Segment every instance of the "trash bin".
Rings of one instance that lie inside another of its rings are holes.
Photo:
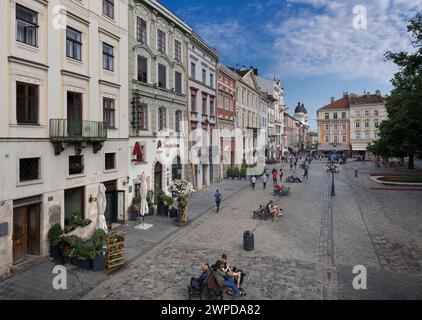
[[[250,231],[245,231],[243,235],[243,244],[244,250],[249,251],[253,251],[254,249],[254,236],[252,232]]]

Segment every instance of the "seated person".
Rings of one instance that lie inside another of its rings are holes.
[[[223,266],[223,270],[226,272],[226,276],[229,278],[234,278],[236,281],[237,287],[241,290],[240,286],[241,282],[241,272],[235,272],[231,267],[228,262],[227,255],[225,254],[223,254],[220,260],[221,261]]]
[[[218,285],[221,287],[225,286],[231,289],[235,295],[243,295],[239,289],[236,285],[233,279],[227,279],[226,273],[223,268],[224,268],[222,263],[219,259],[215,264],[215,268],[213,274]]]
[[[282,216],[281,211],[282,209],[278,206],[274,205],[273,200],[270,200],[270,201],[267,206],[267,207],[269,211],[272,216]]]
[[[301,183],[302,183],[302,182],[299,175],[297,174],[299,173],[294,172],[292,176],[294,181],[296,182],[297,181]]]
[[[282,187],[278,184],[277,183],[274,187],[274,193],[276,194],[280,192],[281,188]]]
[[[206,264],[202,266],[202,272],[200,276],[198,278],[194,277],[191,278],[191,287],[195,289],[201,289],[204,285],[204,283],[208,277],[210,273],[211,272],[208,264]]]

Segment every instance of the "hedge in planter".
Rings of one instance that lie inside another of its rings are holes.
[[[60,224],[54,224],[50,229],[48,233],[48,238],[50,242],[50,256],[55,259],[60,258],[62,255],[62,250],[60,246],[60,242],[61,238],[60,238],[63,234],[63,230]]]

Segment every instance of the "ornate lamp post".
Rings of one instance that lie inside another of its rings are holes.
[[[335,196],[335,184],[334,175],[336,172],[336,168],[333,162],[333,164],[330,165],[329,170],[331,172],[332,178],[331,195],[331,196]],[[336,149],[337,145],[338,144],[334,143],[332,144],[335,152],[336,152]]]

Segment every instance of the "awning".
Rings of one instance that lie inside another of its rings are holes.
[[[369,145],[365,144],[352,144],[352,150],[355,151],[365,151],[367,150],[367,146]]]
[[[318,151],[335,151],[333,150],[340,151],[350,151],[350,145],[342,144],[338,145],[337,145],[335,149],[332,145],[318,146]]]

